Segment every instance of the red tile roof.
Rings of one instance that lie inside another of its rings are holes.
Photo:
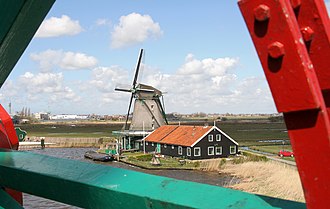
[[[145,141],[150,142],[165,144],[169,144],[187,146],[191,146],[198,140],[207,133],[214,127],[210,126],[187,126],[169,125],[165,125],[160,127],[153,132],[148,136],[145,139]]]

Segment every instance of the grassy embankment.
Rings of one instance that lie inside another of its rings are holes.
[[[273,145],[271,146],[250,146],[250,148],[258,151],[261,151],[274,154],[278,154],[279,150],[283,150],[281,149],[292,151],[292,149],[291,145]]]
[[[242,156],[236,157],[232,157],[225,159],[226,158],[218,159],[220,158],[208,160],[193,160],[195,161],[188,160],[184,160],[180,158],[170,157],[163,157],[159,158],[160,162],[160,165],[152,165],[151,162],[153,154],[144,154],[140,152],[135,152],[133,153],[123,153],[123,157],[121,161],[140,167],[150,169],[183,169],[196,170],[215,171],[220,168],[220,166],[228,162],[232,163],[237,164],[245,162],[258,161],[267,161],[268,159],[264,156],[257,155],[244,152]]]
[[[196,161],[195,162],[191,161],[185,161],[182,165],[180,162],[181,159],[177,158],[168,157],[160,158],[160,165],[152,165],[151,162],[153,155],[151,154],[145,154],[136,152],[134,153],[124,153],[124,158],[120,160],[122,161],[142,168],[151,169],[196,169],[200,166],[200,162]]]
[[[58,123],[50,123],[28,124],[22,124],[18,126],[24,130],[28,132],[28,136],[45,137],[55,137],[78,138],[95,138],[100,137],[98,138],[111,137],[112,135],[112,131],[119,130],[122,128],[123,124],[119,123],[75,123],[71,122],[65,123],[62,122]]]

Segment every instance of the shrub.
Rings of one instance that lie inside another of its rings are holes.
[[[133,161],[137,158],[131,156],[126,159],[129,161]]]
[[[240,164],[244,162],[245,162],[245,158],[243,157],[237,157],[232,160],[233,164]]]
[[[256,162],[260,161],[264,161],[264,162],[268,161],[268,158],[266,156],[254,154],[247,152],[242,152],[243,156],[241,160],[236,160],[236,163],[235,160],[233,162],[236,164],[245,162],[250,161]],[[240,158],[235,158],[238,159]]]
[[[151,161],[153,156],[152,154],[146,154],[142,155],[139,155],[135,157],[137,160],[142,161]]]
[[[226,164],[227,160],[225,159],[221,159],[221,160],[218,166],[219,168],[225,164]]]
[[[200,166],[200,162],[198,161],[197,161],[193,163],[194,167],[196,168]]]

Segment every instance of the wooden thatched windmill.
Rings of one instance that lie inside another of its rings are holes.
[[[131,144],[131,141],[135,141],[142,138],[146,133],[146,132],[150,132],[163,125],[167,123],[164,106],[163,99],[163,93],[159,90],[151,86],[137,82],[142,60],[143,53],[143,49],[141,49],[139,55],[131,88],[115,88],[116,91],[120,91],[127,92],[131,93],[125,124],[122,132],[128,140],[128,143]],[[134,99],[134,106],[132,115],[132,119],[130,125],[128,125],[128,122],[133,101]],[[135,147],[139,146],[135,144]]]

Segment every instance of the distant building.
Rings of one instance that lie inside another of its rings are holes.
[[[81,120],[88,119],[88,116],[87,115],[83,115],[69,114],[60,114],[58,115],[54,115],[50,116],[50,119],[53,120]]]
[[[139,148],[142,152],[145,148],[145,152],[156,152],[164,155],[176,157],[180,157],[193,160],[202,159],[209,159],[214,158],[227,157],[230,155],[236,155],[238,151],[238,143],[216,126],[188,126],[168,125],[164,125],[154,131],[141,142]]]
[[[34,113],[33,115],[35,119],[42,120],[49,120],[50,118],[50,114],[46,112],[37,112],[39,113]]]

